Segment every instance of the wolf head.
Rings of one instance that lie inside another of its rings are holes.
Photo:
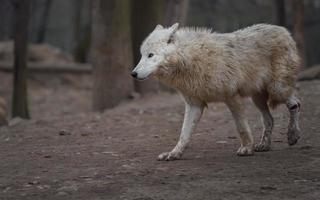
[[[167,71],[168,71],[167,66],[168,58],[171,54],[175,52],[177,48],[175,44],[174,37],[175,34],[178,29],[178,23],[176,23],[167,29],[160,25],[157,25],[153,32],[150,33],[143,43],[140,49],[141,53],[141,60],[133,70],[131,74],[133,77],[139,80],[143,80],[147,78],[151,75],[158,75]]]

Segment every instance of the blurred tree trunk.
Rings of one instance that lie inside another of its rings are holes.
[[[2,41],[9,40],[11,40],[13,35],[14,27],[14,9],[13,5],[12,0],[1,0],[0,3],[0,18],[1,18],[0,22],[1,26],[0,31],[0,37]]]
[[[306,56],[305,37],[305,31],[304,27],[305,17],[305,9],[304,0],[291,0],[293,10],[294,18],[294,26],[293,31],[294,39],[296,40],[298,49],[299,49],[300,54],[301,58],[301,63],[302,67],[305,67],[307,63],[306,62]]]
[[[13,94],[12,113],[12,117],[30,118],[28,110],[27,93],[27,53],[28,31],[29,20],[30,16],[31,0],[20,0],[14,1],[15,13],[14,48],[14,71]]]
[[[275,23],[278,25],[286,27],[286,13],[285,4],[285,0],[274,0],[275,10]]]
[[[7,115],[7,109],[5,100],[1,97],[0,98],[0,127],[8,124]]]
[[[94,80],[93,89],[93,108],[95,111],[99,111],[116,106],[122,100],[127,98],[133,90],[133,80],[130,75],[130,69],[132,65],[132,51],[131,46],[130,23],[131,10],[130,7],[130,0],[92,0],[92,11],[92,52],[93,76]]]
[[[137,65],[141,57],[140,52],[140,46],[143,41],[147,36],[153,30],[157,24],[161,24],[163,22],[164,10],[164,0],[140,0],[135,2],[132,6],[132,35],[133,45],[134,65],[133,67]],[[150,92],[155,92],[159,91],[159,82],[152,78],[142,82],[135,80],[135,90],[143,95]]]
[[[73,0],[74,8],[74,16],[73,28],[74,26],[73,33],[74,37],[73,50],[73,55],[75,59],[75,61],[80,62],[85,62],[86,52],[85,52],[88,47],[88,42],[86,39],[89,37],[85,37],[89,34],[87,31],[83,31],[81,26],[81,22],[83,5],[84,1],[82,0]]]
[[[44,9],[42,18],[40,20],[39,30],[37,34],[37,43],[44,43],[45,36],[48,22],[49,14],[52,2],[52,0],[45,0],[44,3]]]
[[[165,24],[166,26],[170,26],[175,23],[177,22],[182,26],[184,25],[186,20],[188,8],[189,0],[166,0],[166,5]]]

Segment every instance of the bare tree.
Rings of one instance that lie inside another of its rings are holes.
[[[0,127],[8,124],[7,117],[7,109],[5,100],[1,97],[0,98]]]
[[[73,54],[76,62],[84,62],[86,61],[87,51],[90,45],[90,40],[88,40],[90,37],[90,28],[85,27],[84,29],[82,26],[81,20],[82,22],[83,9],[85,5],[83,0],[73,0],[74,9],[74,13],[73,20],[74,20],[73,25],[73,35],[74,40],[73,47]]]
[[[133,90],[133,80],[130,76],[130,69],[132,65],[132,53],[131,44],[130,23],[131,9],[130,0],[92,0],[92,47],[91,45],[94,83],[93,88],[93,109],[99,111],[116,106],[120,101],[128,97]]]
[[[305,67],[306,65],[306,56],[305,37],[305,31],[304,27],[305,19],[305,7],[304,0],[291,0],[294,16],[294,27],[293,34],[297,44],[300,54],[302,61],[302,66]]]
[[[189,0],[166,0],[166,8],[165,21],[165,25],[169,26],[173,24],[174,23],[178,22],[181,24],[179,25],[184,25],[186,20],[187,13],[189,2]]]
[[[286,13],[285,4],[285,0],[274,0],[275,12],[275,23],[278,25],[283,26],[285,27],[287,22],[286,21]]]
[[[16,0],[18,1],[13,1],[15,9],[16,17],[15,15],[14,46],[14,79],[13,86],[14,84],[13,92],[12,115],[14,117],[18,116],[22,118],[30,118],[28,110],[27,95],[27,52],[28,30],[29,20],[30,16],[30,12],[31,0]]]
[[[0,17],[1,21],[0,36],[1,40],[8,40],[12,38],[13,33],[14,25],[13,21],[15,12],[13,2],[12,4],[12,0],[1,0],[0,7]]]
[[[49,14],[52,3],[52,0],[44,0],[44,8],[42,16],[40,19],[40,23],[37,35],[37,43],[43,43],[45,38],[46,31],[48,22]]]
[[[164,10],[164,1],[160,0],[140,0],[135,2],[132,6],[132,34],[133,46],[134,64],[136,65],[139,61],[141,56],[140,53],[140,46],[142,42],[149,33],[154,29],[156,25],[163,22]],[[151,92],[157,92],[159,89],[159,82],[152,78],[143,82],[135,81],[135,90],[141,94],[145,94]]]

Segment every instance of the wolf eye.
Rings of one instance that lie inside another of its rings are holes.
[[[154,57],[152,56],[155,54],[151,53],[149,55],[148,53],[148,58]]]

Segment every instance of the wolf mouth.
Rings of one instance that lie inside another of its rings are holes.
[[[136,80],[141,81],[143,81],[149,78],[150,77],[146,77],[144,78],[136,78]]]

